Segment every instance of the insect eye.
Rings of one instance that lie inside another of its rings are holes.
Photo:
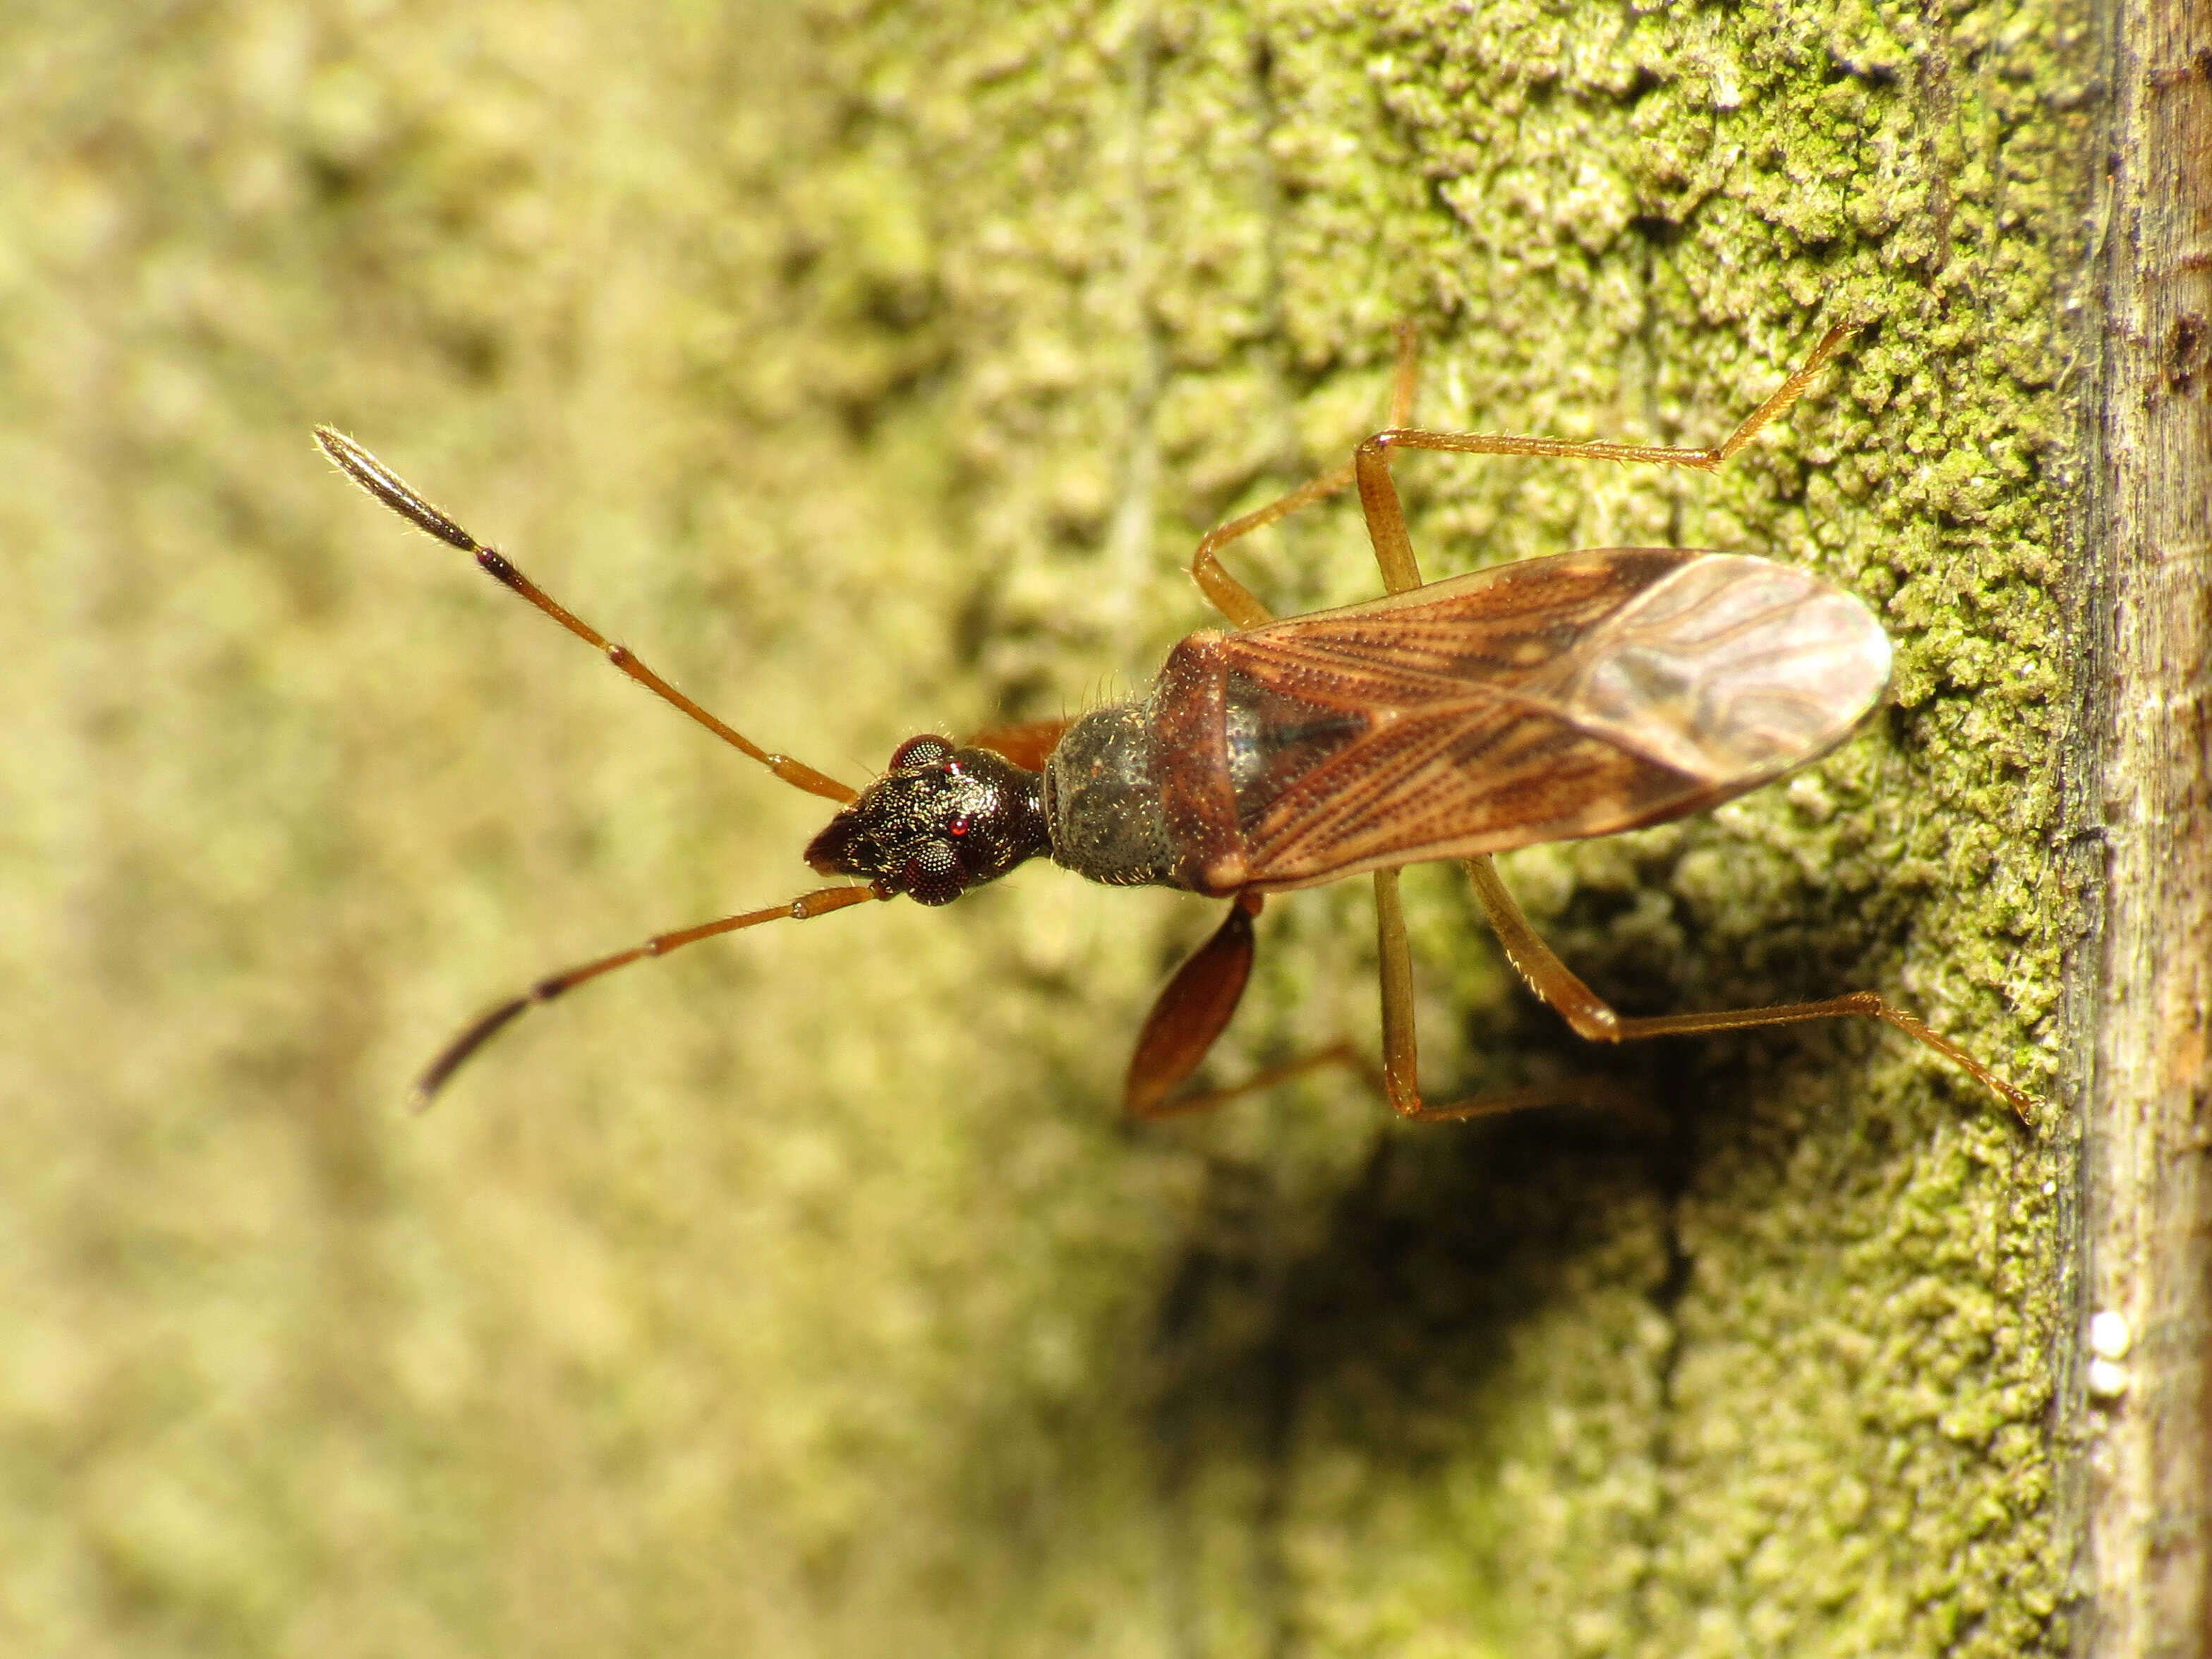
[[[900,873],[900,887],[909,897],[924,905],[935,906],[951,902],[964,891],[965,881],[952,847],[945,842],[933,842],[907,860]]]
[[[963,813],[954,817],[946,826],[947,833],[956,838],[966,836],[971,826],[971,819],[969,815]]]
[[[942,737],[933,734],[921,734],[901,743],[890,759],[889,769],[895,771],[932,763],[952,753],[953,745]]]

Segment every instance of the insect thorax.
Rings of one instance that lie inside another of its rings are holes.
[[[1047,763],[1043,797],[1054,861],[1091,880],[1112,885],[1177,884],[1156,767],[1157,744],[1149,701],[1111,705],[1085,714],[1069,727]]]

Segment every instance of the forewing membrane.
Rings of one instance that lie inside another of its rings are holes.
[[[1640,827],[1720,802],[1812,759],[1842,739],[1881,698],[1890,671],[1888,641],[1861,602],[1801,571],[1753,557],[1674,550],[1615,549],[1525,561],[1359,605],[1263,626],[1227,639],[1232,706],[1248,716],[1231,733],[1241,819],[1259,886],[1279,890],[1398,863],[1457,857]]]

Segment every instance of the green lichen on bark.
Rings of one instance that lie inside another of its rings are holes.
[[[1060,713],[1135,682],[1206,613],[1178,568],[1200,530],[1334,462],[1381,416],[1395,325],[1420,337],[1427,423],[1695,444],[1720,437],[1838,319],[1868,327],[1788,422],[1713,477],[1412,456],[1399,469],[1428,574],[1573,545],[1710,544],[1802,562],[1868,599],[1899,645],[1895,706],[1820,765],[1695,823],[1506,860],[1506,878],[1577,969],[1633,1012],[1881,988],[2032,1088],[2051,1079],[2057,954],[2073,921],[2043,847],[2057,820],[2059,398],[2054,330],[2078,53],[2053,5],[843,7],[672,10],[646,32],[624,9],[237,4],[142,30],[131,7],[6,24],[19,110],[3,178],[9,445],[25,602],[1,622],[27,724],[0,765],[9,794],[11,1213],[3,1618],[57,1651],[2013,1655],[2063,1647],[2050,1421],[2065,1123],[2026,1136],[1971,1085],[1890,1035],[1824,1028],[1591,1056],[1512,981],[1449,872],[1409,878],[1431,1077],[1481,1084],[1604,1070],[1650,1110],[1407,1130],[1341,1078],[1141,1133],[1115,1120],[1121,1060],[1158,975],[1212,923],[1201,905],[1030,871],[943,914],[874,908],[643,968],[517,1029],[421,1124],[394,1111],[408,1072],[471,1006],[568,959],[811,884],[795,854],[818,817],[329,477],[304,441],[310,419],[347,426],[574,606],[765,744],[858,778],[907,732]],[[1371,920],[1359,884],[1275,902],[1225,1070],[1373,1027]],[[1374,591],[1356,513],[1340,503],[1236,556],[1285,611]]]

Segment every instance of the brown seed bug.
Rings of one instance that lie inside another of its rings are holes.
[[[1832,329],[1802,365],[1718,447],[1690,448],[1421,430],[1409,426],[1415,370],[1411,331],[1402,332],[1389,427],[1358,446],[1353,459],[1202,538],[1189,572],[1234,631],[1200,631],[1176,646],[1147,695],[1065,720],[992,729],[960,744],[928,733],[902,743],[884,775],[859,792],[797,761],[761,749],[568,611],[347,437],[317,428],[324,453],[370,495],[482,567],[645,687],[795,787],[839,803],[805,855],[817,872],[862,879],[668,933],[553,975],[488,1012],[451,1041],[414,1086],[418,1109],[481,1047],[528,1009],[613,969],[721,933],[904,895],[933,907],[1040,855],[1107,885],[1166,885],[1232,901],[1223,925],[1173,975],[1145,1022],[1125,1081],[1127,1109],[1146,1118],[1206,1107],[1321,1062],[1359,1063],[1343,1043],[1230,1090],[1177,1096],[1235,1012],[1254,960],[1253,920],[1266,896],[1371,872],[1380,926],[1383,1090],[1405,1117],[1432,1121],[1474,1116],[1571,1097],[1545,1086],[1430,1107],[1419,1094],[1409,951],[1396,874],[1407,863],[1461,859],[1515,969],[1584,1038],[1606,1042],[1856,1016],[1888,1023],[1959,1065],[2029,1118],[2033,1099],[1875,991],[1754,1009],[1623,1018],[1590,991],[1538,937],[1495,873],[1491,855],[1524,845],[1640,829],[1717,805],[1814,760],[1846,738],[1886,694],[1890,642],[1863,603],[1814,576],[1765,559],[1694,550],[1614,548],[1536,557],[1423,585],[1389,466],[1405,449],[1633,462],[1712,471],[1790,409],[1852,331]],[[1279,621],[1218,561],[1224,545],[1349,485],[1357,489],[1387,597]]]

